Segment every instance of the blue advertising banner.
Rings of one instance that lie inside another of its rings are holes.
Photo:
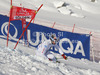
[[[49,39],[49,35],[52,34],[56,34],[56,36],[60,38],[59,42],[58,43],[59,47],[63,50],[66,55],[69,56],[76,58],[81,58],[90,59],[90,35],[88,34],[81,34],[75,33],[64,31],[62,31],[58,30],[43,26],[36,24],[31,23],[29,27],[28,28],[28,40],[30,45],[36,47],[42,42],[48,39]],[[15,42],[19,40],[18,39],[22,33],[22,22],[19,20],[15,21],[11,21],[10,26],[10,32],[9,30],[10,36],[9,34],[10,40]],[[9,18],[6,16],[0,15],[0,38],[2,38],[6,39],[7,34],[7,30]],[[52,50],[57,53],[59,53],[55,50]],[[27,40],[26,38],[26,34],[24,35],[26,40]],[[28,22],[27,23],[28,25]]]

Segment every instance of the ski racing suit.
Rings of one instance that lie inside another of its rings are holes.
[[[42,43],[37,47],[36,54],[37,56],[41,56],[45,58],[48,58],[49,60],[56,61],[56,57],[51,53],[50,54],[50,49],[51,47],[55,47],[59,52],[61,55],[64,54],[63,52],[57,44],[55,44],[55,45],[51,43],[51,40],[47,40]]]

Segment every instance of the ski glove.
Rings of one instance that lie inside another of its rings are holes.
[[[62,54],[62,57],[66,60],[67,60],[67,56],[64,54]]]

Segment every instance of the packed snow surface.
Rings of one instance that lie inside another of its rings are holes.
[[[61,63],[55,63],[46,59],[44,59],[40,57],[34,56],[36,55],[26,53],[21,50],[13,50],[6,48],[0,47],[0,75],[100,75],[100,65],[99,63],[95,63],[94,61],[94,63],[87,60],[81,59],[83,60],[76,59],[69,57],[69,59],[68,60],[64,60],[59,58],[59,61],[61,61]]]
[[[0,41],[4,41],[1,43],[0,44],[0,75],[100,75],[100,63],[92,62],[88,60],[84,59],[77,59],[70,57],[68,57],[68,60],[66,60],[62,59],[61,55],[51,52],[59,59],[57,60],[61,62],[62,63],[57,63],[50,61],[47,59],[42,58],[35,55],[35,50],[36,50],[35,48],[30,46],[30,47],[25,46],[20,43],[19,44],[15,50],[13,48],[15,44],[14,42],[9,41],[9,47],[5,47],[6,43],[6,40],[2,39],[0,39]]]

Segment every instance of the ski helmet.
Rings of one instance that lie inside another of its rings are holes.
[[[50,38],[51,42],[55,42],[56,44],[59,40],[60,39],[55,36],[57,35],[51,34],[49,37],[49,40]]]

